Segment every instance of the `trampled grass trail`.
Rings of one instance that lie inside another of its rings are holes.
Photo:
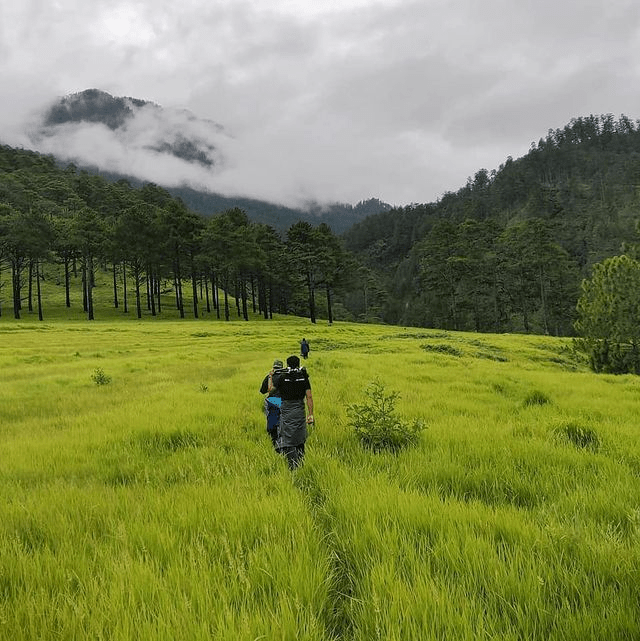
[[[300,319],[233,321],[16,321],[2,318],[0,328],[0,640],[152,639],[421,640],[630,640],[640,638],[640,447],[638,436],[640,381],[632,376],[596,376],[587,370],[567,340],[530,336],[482,335],[341,323],[312,325]],[[261,409],[260,382],[274,359],[296,353],[303,335],[313,350],[306,364],[312,380],[317,424],[309,438],[305,466],[292,474],[270,446]],[[374,379],[400,394],[396,411],[406,419],[422,418],[427,426],[417,446],[397,454],[365,452],[347,423],[346,406],[363,400],[364,388]]]

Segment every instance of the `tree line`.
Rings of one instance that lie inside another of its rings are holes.
[[[331,323],[334,315],[334,294],[355,286],[352,275],[358,273],[353,260],[327,225],[298,221],[287,230],[285,239],[269,225],[249,221],[246,213],[236,207],[209,218],[190,211],[182,201],[152,182],[135,189],[125,179],[112,183],[74,167],[58,168],[53,158],[8,147],[0,147],[0,299],[10,299],[14,318],[20,318],[25,303],[43,319],[42,280],[48,266],[57,265],[62,272],[65,303],[70,308],[73,276],[77,276],[81,284],[83,310],[89,320],[95,319],[94,290],[98,268],[111,273],[114,306],[126,313],[133,307],[139,318],[145,309],[153,316],[160,314],[170,291],[181,319],[188,312],[197,319],[203,309],[229,321],[233,304],[239,316],[248,321],[250,309],[270,319],[274,312],[307,315],[316,323],[319,306]]]

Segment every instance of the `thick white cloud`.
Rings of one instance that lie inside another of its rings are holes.
[[[446,191],[459,188],[478,168],[495,168],[508,157],[525,154],[531,143],[577,116],[604,113],[640,118],[640,99],[636,93],[640,72],[640,7],[634,0],[521,0],[457,0],[215,0],[115,0],[25,0],[0,4],[0,80],[8,98],[0,102],[0,141],[28,147],[26,131],[38,112],[55,97],[95,87],[116,95],[150,100],[168,109],[172,119],[159,122],[150,115],[132,123],[125,138],[95,126],[60,132],[61,138],[41,141],[43,151],[55,152],[56,143],[114,169],[134,168],[150,180],[187,180],[214,190],[291,203],[305,199],[355,201],[375,196],[394,204],[434,201]],[[150,151],[159,135],[171,135],[172,126],[202,127],[180,115],[183,108],[225,126],[225,135],[204,127],[202,135],[216,146],[224,161],[210,172]]]

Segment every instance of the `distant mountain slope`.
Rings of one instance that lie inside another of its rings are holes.
[[[373,198],[355,205],[338,203],[325,206],[311,203],[305,208],[293,208],[244,196],[228,196],[201,189],[195,185],[206,183],[214,172],[225,163],[223,148],[231,138],[222,126],[211,121],[203,120],[184,110],[167,110],[152,102],[129,97],[115,97],[96,88],[63,97],[50,106],[33,136],[34,147],[53,156],[63,164],[72,162],[79,167],[113,181],[124,178],[135,184],[152,181],[182,199],[189,208],[204,215],[212,215],[234,207],[244,209],[252,220],[270,225],[282,232],[300,219],[314,223],[325,222],[339,235],[369,215],[389,210],[391,206]]]
[[[500,242],[506,243],[511,230],[540,221],[539,228],[548,231],[554,244],[565,252],[576,273],[570,285],[578,291],[580,279],[589,275],[591,266],[634,245],[639,248],[640,196],[640,121],[621,116],[618,120],[608,114],[576,118],[562,129],[551,130],[520,159],[509,158],[495,171],[480,169],[459,191],[446,193],[439,201],[393,209],[369,217],[350,228],[344,236],[345,246],[373,269],[390,294],[381,317],[387,322],[438,324],[432,319],[426,321],[422,311],[436,304],[432,301],[417,304],[432,273],[425,274],[425,265],[430,264],[436,248],[441,247],[449,262],[443,262],[442,270],[462,266],[469,253],[468,246],[484,250],[485,265],[489,265]],[[460,292],[459,284],[465,280],[460,275],[452,281],[452,292],[471,309],[477,301],[469,292]],[[461,247],[465,236],[475,229],[479,236],[466,239],[467,249],[462,255],[451,250],[456,241]],[[458,327],[474,329],[474,325],[458,323]],[[527,294],[534,300],[537,290],[533,289]],[[500,287],[507,277],[502,270]]]
[[[308,209],[298,209],[250,198],[225,196],[208,192],[196,190],[185,186],[179,187],[169,187],[161,185],[173,196],[181,199],[189,209],[205,216],[215,215],[236,207],[244,210],[252,221],[269,225],[284,235],[290,226],[301,220],[307,221],[314,225],[326,223],[336,235],[342,235],[355,225],[374,215],[390,211],[392,206],[374,198],[354,204],[336,203],[325,206],[310,204]],[[112,183],[123,179],[135,186],[140,186],[145,182],[131,176],[101,171],[95,167],[82,167],[90,173],[100,175]]]
[[[236,206],[245,211],[251,220],[269,225],[282,232],[286,231],[293,224],[301,220],[309,221],[313,224],[326,223],[336,234],[341,235],[354,225],[371,215],[390,210],[391,206],[376,199],[370,199],[354,205],[336,203],[328,206],[310,205],[309,210],[296,209],[248,198],[236,197],[229,197],[192,190],[186,187],[167,189],[171,194],[182,199],[191,210],[207,215],[218,213]]]
[[[558,242],[584,267],[620,250],[621,244],[635,238],[635,226],[640,217],[640,120],[633,121],[624,115],[618,120],[608,115],[575,118],[562,129],[551,130],[524,156],[515,160],[510,157],[496,170],[479,169],[457,192],[448,192],[437,202],[390,209],[359,222],[345,236],[348,248],[361,256],[376,257],[377,265],[386,271],[405,257],[416,242],[423,240],[438,219],[461,224],[465,219],[479,220],[494,219],[502,228],[517,221],[537,217],[550,221],[556,230]]]

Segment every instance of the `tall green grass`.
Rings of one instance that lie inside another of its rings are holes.
[[[640,507],[639,380],[631,376],[597,376],[589,372],[566,340],[541,337],[477,335],[337,323],[312,325],[296,319],[236,321],[153,319],[140,322],[16,321],[2,317],[0,327],[0,640],[142,639],[475,640],[640,639]],[[261,410],[260,382],[274,359],[296,353],[301,336],[309,338],[312,350],[307,366],[313,386],[316,423],[309,436],[305,466],[292,474],[272,449]],[[418,446],[395,454],[367,452],[348,427],[347,405],[363,400],[365,387],[374,379],[400,395],[395,408],[401,417],[426,421]],[[99,386],[92,377],[99,368],[111,381]]]

